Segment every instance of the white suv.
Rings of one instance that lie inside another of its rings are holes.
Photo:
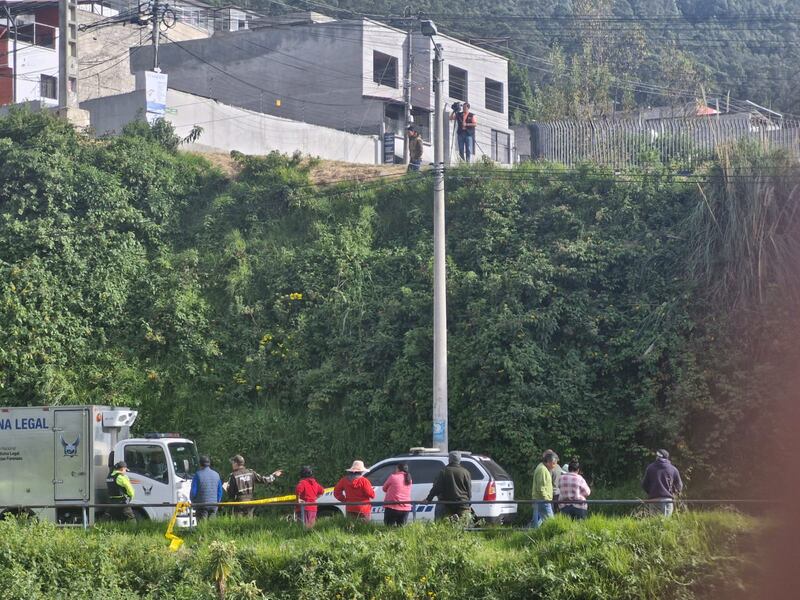
[[[514,484],[507,472],[489,457],[468,452],[460,452],[462,465],[470,472],[472,480],[472,501],[497,500],[503,503],[472,505],[472,510],[476,518],[495,523],[511,521],[518,510],[514,500]],[[378,462],[371,467],[365,474],[375,489],[375,501],[383,501],[384,495],[382,487],[388,476],[396,470],[396,464],[407,462],[412,480],[411,500],[421,502],[425,500],[437,475],[448,464],[448,456],[437,449],[413,449],[409,454],[398,455]],[[345,506],[324,506],[336,502],[332,492],[328,492],[318,500],[320,516],[330,516],[338,510],[344,515]],[[414,514],[409,516],[409,522],[416,520],[434,520],[435,504],[416,504],[414,508]],[[384,506],[372,506],[372,522],[383,523]]]

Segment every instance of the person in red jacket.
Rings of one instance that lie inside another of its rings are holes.
[[[302,515],[305,527],[309,529],[313,527],[316,521],[317,515],[317,508],[316,500],[326,492],[313,476],[313,472],[310,466],[303,466],[300,471],[301,480],[297,485],[295,490],[298,502],[299,503],[296,509],[296,515]]]
[[[347,475],[342,478],[336,485],[333,493],[336,499],[342,502],[367,502],[375,497],[375,492],[369,480],[362,475],[367,470],[362,460],[355,460],[352,465],[347,471]],[[346,506],[346,514],[350,518],[370,521],[371,509],[371,504],[355,504]]]

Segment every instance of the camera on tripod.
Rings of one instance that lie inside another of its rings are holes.
[[[461,102],[454,102],[451,106],[452,111],[455,113],[459,113],[463,111],[463,107]]]

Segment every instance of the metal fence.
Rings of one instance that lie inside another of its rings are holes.
[[[0,507],[0,519],[6,514],[26,514],[35,516],[37,510],[56,508],[68,508],[80,511],[77,520],[69,524],[81,526],[87,530],[92,521],[89,514],[90,510],[110,511],[129,505],[132,509],[148,507],[176,509],[186,516],[198,508],[216,507],[222,509],[233,506],[266,509],[296,509],[302,513],[307,505],[293,500],[274,501],[262,500],[210,503],[167,502],[159,503],[131,503],[126,505],[115,503],[67,502],[56,504],[38,504],[12,505]],[[628,499],[597,499],[550,501],[554,505],[570,505],[581,504],[596,508],[601,506],[614,507],[630,507],[634,509],[648,509],[656,504],[670,503],[685,508],[692,506],[703,507],[729,507],[772,508],[788,505],[787,501],[779,499],[689,499],[680,497],[673,500],[650,500],[638,498]],[[526,499],[513,500],[471,500],[467,502],[435,500],[409,501],[411,521],[415,521],[423,508],[468,504],[472,507],[483,505],[516,505],[518,511],[523,506],[531,506],[542,501]],[[331,509],[336,507],[361,506],[368,505],[373,508],[396,504],[398,501],[375,501],[341,502],[316,503],[318,509]]]
[[[658,159],[661,163],[689,167],[712,157],[720,146],[746,139],[770,148],[784,149],[800,159],[800,121],[789,119],[770,119],[749,113],[733,113],[712,116],[658,119],[654,120],[627,119],[574,121],[566,120],[534,123],[526,127],[529,139],[517,140],[518,158],[522,160],[544,160],[572,166],[585,161],[614,168],[626,168],[646,165]],[[517,128],[517,137],[525,136],[525,129]]]

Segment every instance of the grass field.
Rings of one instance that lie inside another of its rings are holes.
[[[666,599],[727,598],[746,589],[744,574],[750,572],[750,558],[742,551],[752,548],[752,535],[762,526],[758,520],[727,511],[677,514],[673,519],[593,517],[581,523],[558,517],[536,531],[498,529],[480,532],[465,531],[451,524],[416,524],[397,531],[330,518],[308,533],[292,522],[275,519],[233,519],[225,516],[182,534],[186,544],[177,552],[169,552],[162,523],[100,525],[92,530],[60,529],[47,523],[0,521],[0,597],[5,600],[66,599],[204,599],[224,598],[425,600],[486,599]]]

